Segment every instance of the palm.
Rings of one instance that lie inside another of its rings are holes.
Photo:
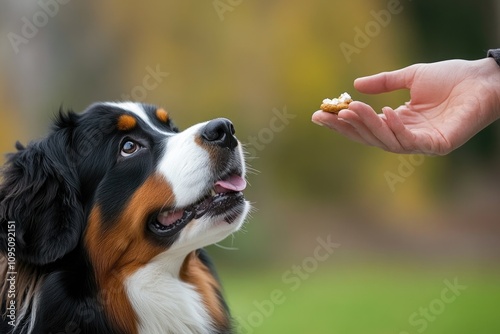
[[[436,73],[433,68],[425,68],[420,72],[416,71],[411,90],[411,102],[401,106],[394,110],[404,125],[414,136],[414,145],[413,150],[428,153],[444,154],[462,144],[474,134],[463,130],[468,128],[468,124],[476,122],[477,112],[481,106],[476,96],[481,96],[481,87],[469,80],[460,80],[455,71],[442,66],[440,73]],[[442,80],[431,80],[437,77]]]

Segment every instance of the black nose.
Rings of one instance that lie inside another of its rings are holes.
[[[228,119],[222,118],[218,118],[208,122],[201,131],[201,137],[208,143],[216,145],[225,148],[234,149],[238,144],[238,142],[234,135],[235,133],[234,127],[232,123]]]

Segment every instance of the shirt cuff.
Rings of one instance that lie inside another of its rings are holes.
[[[500,66],[500,49],[492,49],[488,50],[487,56],[490,57],[494,58],[497,64]]]

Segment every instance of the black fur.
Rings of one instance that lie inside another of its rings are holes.
[[[90,198],[83,198],[80,190],[84,188],[91,192],[89,185],[82,187],[81,166],[86,154],[76,143],[84,131],[77,132],[77,126],[81,117],[71,112],[67,114],[60,113],[56,121],[52,132],[44,139],[31,143],[26,147],[16,143],[18,152],[9,155],[2,172],[3,179],[0,188],[0,254],[7,254],[7,223],[12,220],[15,225],[15,263],[17,274],[17,286],[29,284],[28,279],[44,278],[39,289],[41,293],[39,306],[27,301],[28,314],[37,307],[36,323],[30,324],[29,316],[24,318],[25,325],[17,327],[15,332],[9,323],[9,318],[0,319],[1,333],[25,333],[31,324],[34,333],[117,333],[114,329],[110,328],[102,310],[101,304],[86,255],[81,244],[81,238],[85,227],[86,215],[83,202],[89,203]],[[0,307],[0,314],[5,314],[6,300],[4,292]],[[17,305],[18,317],[20,311]]]
[[[3,183],[0,189],[0,252],[5,254],[7,243],[7,221],[14,221],[16,225],[16,254],[17,260],[36,265],[44,265],[60,258],[76,247],[84,227],[84,215],[79,192],[79,181],[76,175],[76,171],[68,165],[66,150],[71,133],[69,129],[61,129],[39,142],[33,143],[28,146],[9,156],[6,168],[3,173]]]

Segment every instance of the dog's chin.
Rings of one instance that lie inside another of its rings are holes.
[[[209,211],[205,214],[188,222],[185,226],[178,231],[175,240],[169,249],[169,253],[178,252],[182,254],[220,242],[233,233],[239,230],[243,224],[250,207],[249,202],[243,201],[231,207],[231,209],[221,214],[217,214],[216,211]]]
[[[179,240],[179,246],[184,243],[194,245],[194,248],[198,248],[205,247],[212,244],[220,242],[233,233],[239,230],[243,224],[246,214],[248,205],[245,203],[240,208],[238,213],[235,212],[228,215],[208,217],[204,217],[192,221],[185,230],[181,232],[181,237]]]

